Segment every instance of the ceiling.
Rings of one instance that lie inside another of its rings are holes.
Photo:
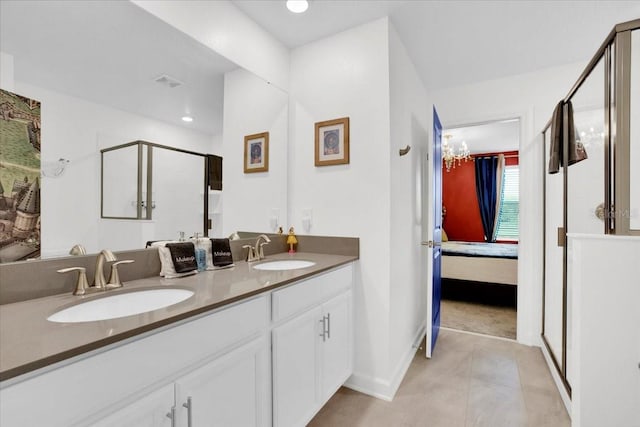
[[[99,103],[216,135],[221,131],[223,100],[223,73],[238,67],[234,64],[128,1],[15,1],[1,0],[0,5],[0,51],[14,55],[16,79]],[[589,59],[615,23],[640,17],[640,2],[598,1],[522,1],[312,0],[308,11],[300,16],[286,10],[283,0],[232,0],[234,4],[288,47],[293,48],[388,15],[396,28],[427,88],[438,89]],[[154,78],[166,73],[185,84],[172,90],[155,82]],[[194,115],[194,122],[186,124],[179,119],[186,114]]]
[[[520,124],[518,119],[513,119],[455,128],[443,129],[443,142],[446,135],[451,135],[449,142],[456,150],[464,140],[467,145],[471,154],[480,154],[511,151],[519,151]]]
[[[15,80],[24,82],[177,125],[213,134],[221,133],[222,127],[224,72],[237,68],[234,64],[130,2],[122,1],[4,1],[0,1],[0,50],[14,56]],[[182,86],[171,88],[157,83],[153,80],[164,73],[182,82]],[[192,115],[195,120],[187,125],[180,118],[185,115]]]
[[[286,9],[284,0],[231,0],[244,12],[288,47],[294,48],[369,21],[388,15],[406,47],[427,89],[438,89],[498,78],[565,64],[589,60],[616,23],[640,18],[640,1],[522,1],[443,1],[311,0],[309,10],[297,16]]]

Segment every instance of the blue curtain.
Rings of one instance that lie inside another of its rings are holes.
[[[495,241],[493,235],[496,211],[497,192],[496,189],[496,181],[498,158],[494,156],[495,157],[475,158],[475,165],[476,190],[481,218],[486,241],[491,242]]]

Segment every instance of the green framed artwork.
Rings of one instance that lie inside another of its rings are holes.
[[[40,159],[41,143],[41,102],[4,90],[0,89],[0,262],[9,262],[40,257],[40,183],[41,163]]]

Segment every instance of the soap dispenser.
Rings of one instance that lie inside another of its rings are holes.
[[[194,246],[197,268],[198,272],[206,271],[207,267],[207,251],[204,245],[203,240],[200,236],[200,232],[195,232],[192,237],[191,240]]]

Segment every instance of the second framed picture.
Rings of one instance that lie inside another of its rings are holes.
[[[315,123],[315,166],[321,166],[345,164],[349,164],[349,117]]]
[[[269,132],[267,132],[250,135],[244,136],[244,173],[264,172],[268,171],[269,163]]]

